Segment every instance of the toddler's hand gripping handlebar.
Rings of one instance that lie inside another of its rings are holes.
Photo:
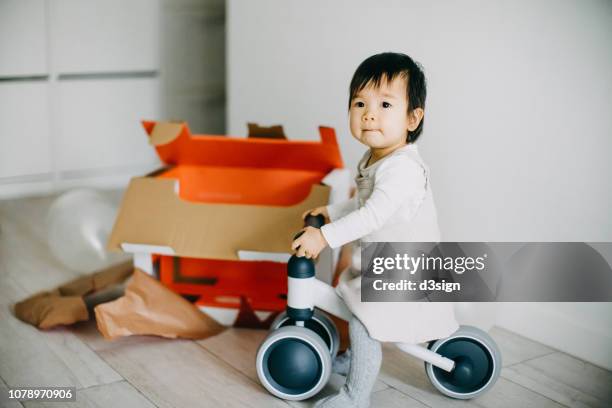
[[[306,227],[310,226],[314,228],[320,229],[325,223],[325,219],[323,215],[322,214],[314,215],[309,214],[305,217],[304,222],[304,227]],[[304,232],[305,231],[300,231],[293,237],[293,241],[294,240],[300,237]]]
[[[313,301],[303,297],[309,295],[306,282],[313,280],[315,275],[315,268],[313,260],[303,257],[299,257],[294,254],[289,258],[287,269],[289,283],[287,313],[289,317],[297,321],[304,321],[310,319],[313,313],[312,305],[309,305]],[[305,227],[310,226],[316,228],[320,228],[326,223],[323,214],[315,215],[309,215],[305,216],[304,223]],[[304,230],[294,236],[294,240],[303,234]]]

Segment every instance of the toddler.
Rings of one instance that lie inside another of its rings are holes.
[[[370,57],[359,65],[350,84],[349,107],[350,129],[354,138],[369,148],[358,164],[356,181],[357,193],[354,199],[311,210],[304,214],[323,214],[327,223],[320,229],[306,227],[303,234],[291,244],[299,257],[316,258],[326,246],[336,248],[356,240],[367,242],[440,242],[440,237],[435,207],[429,179],[429,170],[421,158],[415,143],[422,133],[426,93],[426,84],[423,70],[409,56],[397,53],[382,53]],[[448,336],[458,329],[451,304],[418,302],[360,302],[360,277],[356,276],[353,281],[339,284],[338,291],[353,314],[349,324],[351,349],[334,362],[334,370],[348,375],[345,384],[338,393],[319,401],[315,407],[368,407],[372,388],[376,380],[382,360],[381,341],[417,343]]]

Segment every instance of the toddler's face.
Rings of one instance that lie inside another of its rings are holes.
[[[407,110],[408,104],[406,92],[406,79],[402,77],[397,77],[392,81],[383,80],[378,88],[370,84],[356,94],[351,103],[349,112],[351,133],[360,142],[372,148],[383,149],[399,146],[406,144],[407,132],[411,123]]]

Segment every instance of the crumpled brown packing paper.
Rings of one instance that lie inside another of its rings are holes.
[[[202,339],[220,333],[225,328],[188,301],[164,286],[159,282],[139,269],[136,269],[125,290],[125,296],[114,301],[96,306],[94,310],[97,322],[98,328],[106,339],[112,339],[123,336],[138,335],[155,335],[170,338]]]
[[[67,325],[90,319],[84,297],[103,291],[108,287],[122,283],[133,273],[132,261],[127,261],[76,279],[60,286],[50,291],[38,293],[20,302],[16,303],[14,309],[16,317],[41,329],[48,329],[58,325]]]
[[[89,314],[82,296],[61,296],[60,291],[56,289],[53,291],[40,293],[20,302],[15,305],[15,315],[21,320],[42,329],[48,329],[58,325],[68,325],[80,321],[88,320]]]

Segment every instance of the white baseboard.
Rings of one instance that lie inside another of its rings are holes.
[[[6,178],[0,178],[0,199],[10,199],[54,194],[76,188],[116,189],[125,188],[132,177],[144,175],[160,167],[159,163],[123,167],[80,170],[76,171],[60,172],[56,179],[53,173],[43,174],[32,176],[25,176]]]
[[[21,180],[17,179],[10,182],[5,182],[0,184],[0,200],[32,196],[40,196],[53,194],[55,191],[54,182],[51,174],[49,174],[40,179]]]
[[[612,305],[604,303],[519,303],[503,303],[497,321],[497,325],[553,348],[594,364],[608,370],[612,370],[612,327],[610,321]]]

